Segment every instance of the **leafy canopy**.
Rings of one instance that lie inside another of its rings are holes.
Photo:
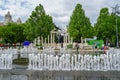
[[[81,4],[77,4],[70,19],[70,21],[68,27],[68,31],[71,37],[73,37],[73,39],[79,41],[82,36],[84,38],[91,37],[93,36],[91,32],[92,32],[93,28],[91,25],[89,18],[88,19],[85,15],[85,11],[82,9],[82,5]]]
[[[42,5],[40,4],[34,9],[36,10],[32,11],[32,13],[28,19],[25,24],[26,24],[26,25],[24,32],[25,36],[26,35],[28,40],[32,40],[37,37],[39,36],[43,36],[44,38],[47,37],[50,32],[54,27],[54,23],[53,22],[52,17],[46,14],[44,9]]]

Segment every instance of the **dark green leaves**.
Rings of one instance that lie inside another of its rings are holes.
[[[88,19],[85,15],[85,11],[82,9],[82,5],[78,4],[77,4],[70,19],[70,21],[68,27],[68,33],[69,31],[71,38],[72,36],[75,41],[77,41],[75,40],[80,41],[81,37],[85,38],[93,36],[92,34],[90,35],[88,35],[92,32],[88,30],[92,30],[93,28],[92,29],[91,24],[89,18]]]
[[[32,40],[37,37],[39,36],[43,36],[44,38],[48,36],[50,32],[54,27],[54,24],[52,20],[52,17],[46,14],[44,9],[42,5],[40,4],[35,8],[35,12],[34,10],[29,18],[26,22],[26,27],[24,31],[24,34],[26,34],[28,40]]]

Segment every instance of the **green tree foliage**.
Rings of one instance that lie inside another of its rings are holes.
[[[110,15],[108,8],[102,8],[100,11],[99,18],[98,16],[97,22],[94,27],[95,27],[96,33],[97,38],[100,39],[104,40],[105,43],[106,41],[111,43],[114,44],[115,44],[116,36],[116,15],[112,13]],[[118,15],[117,18],[118,22],[117,20],[118,24],[117,23],[118,27],[120,26],[120,18]],[[119,29],[120,29],[120,28],[117,28]],[[119,33],[120,35],[120,32]]]
[[[0,38],[2,38],[3,34],[2,35],[3,32],[3,28],[5,27],[1,26],[0,27]]]
[[[23,36],[24,24],[10,23],[9,22],[6,26],[2,27],[2,37],[5,43],[11,43],[9,44],[15,43],[19,43],[17,42],[22,43],[26,38],[24,34]]]
[[[107,23],[108,25],[109,15],[108,8],[102,8],[100,11],[99,17],[98,17],[96,25],[95,23],[95,28],[97,33],[97,37],[98,39],[102,39],[105,40],[106,39],[106,35],[108,35],[108,31],[107,30],[108,26]]]
[[[3,36],[3,28],[5,27],[1,26],[0,27],[0,38],[1,40]],[[3,42],[4,41],[0,40],[0,44],[3,43]]]
[[[24,33],[27,37],[28,40],[32,40],[37,37],[40,36],[47,37],[50,32],[54,27],[54,24],[52,20],[52,17],[48,15],[46,15],[45,11],[42,5],[40,4],[34,9],[36,10],[32,11],[32,13],[30,17],[28,19],[25,24],[26,24],[26,29],[25,27]]]
[[[118,38],[120,38],[120,16],[116,15],[112,13],[111,12],[110,19],[109,25],[112,27],[108,30],[110,30],[110,34],[111,36],[110,41],[112,44],[116,44],[116,25],[118,29]],[[117,22],[116,24],[116,20],[117,18]]]
[[[81,37],[85,38],[92,37],[93,36],[91,32],[93,31],[93,27],[91,25],[89,18],[88,19],[85,15],[84,9],[83,11],[82,6],[83,5],[77,4],[70,19],[70,21],[68,27],[68,31],[71,37],[73,37],[73,39],[79,41]]]

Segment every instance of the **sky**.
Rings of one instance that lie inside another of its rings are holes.
[[[9,10],[12,15],[13,22],[14,20],[15,22],[18,18],[19,17],[21,18],[22,22],[24,22],[28,19],[31,14],[32,11],[34,11],[35,7],[40,4],[42,4],[45,10],[48,15],[52,16],[53,20],[53,21],[56,25],[57,26],[61,28],[64,28],[65,29],[68,24],[70,20],[70,16],[71,16],[73,11],[75,8],[76,4],[81,4],[83,9],[84,9],[85,13],[85,14],[89,19],[90,17],[90,20],[93,26],[95,24],[96,20],[99,15],[99,13],[100,9],[105,7],[109,8],[109,12],[113,11],[112,10],[111,6],[112,7],[114,7],[116,4],[120,5],[120,4],[119,4],[120,0],[0,0],[0,22],[3,22],[4,21],[4,17],[7,12],[8,12]]]

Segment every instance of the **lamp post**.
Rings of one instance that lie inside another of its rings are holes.
[[[114,8],[113,6],[112,9],[114,11],[111,11],[115,14],[116,18],[116,47],[119,48],[119,43],[118,32],[117,19],[117,14],[119,14],[120,12],[119,11],[119,7],[117,3]]]

